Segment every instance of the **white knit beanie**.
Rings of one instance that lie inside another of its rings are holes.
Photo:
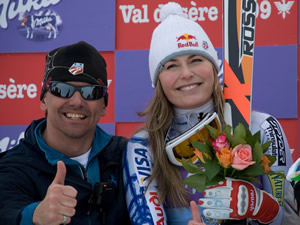
[[[217,53],[206,33],[199,24],[189,19],[187,19],[183,13],[181,6],[177,3],[173,2],[169,2],[161,8],[160,15],[161,23],[157,26],[153,32],[152,37],[149,54],[149,65],[150,75],[152,82],[152,86],[155,87],[157,83],[158,75],[166,62],[178,56],[189,54],[200,55],[205,57],[213,63],[218,72],[219,70],[219,66]]]

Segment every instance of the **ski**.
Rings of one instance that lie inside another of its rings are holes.
[[[250,125],[251,105],[252,87],[252,83],[254,48],[256,17],[257,2],[254,0],[223,0],[223,61],[224,83],[224,95],[226,103],[225,106],[225,121],[235,128],[241,122],[247,129]]]

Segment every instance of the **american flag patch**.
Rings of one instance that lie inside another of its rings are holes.
[[[69,72],[74,75],[77,75],[83,73],[84,64],[82,63],[73,63],[73,65],[69,68]]]

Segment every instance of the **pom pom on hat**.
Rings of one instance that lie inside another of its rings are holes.
[[[184,16],[181,6],[177,3],[173,2],[169,2],[168,4],[163,7],[162,8],[160,12],[160,20],[162,21],[166,19],[169,15],[176,15],[184,17]]]
[[[153,87],[155,87],[157,82],[158,76],[165,63],[178,56],[191,54],[204,56],[213,63],[217,71],[219,71],[219,66],[217,53],[212,44],[208,36],[199,24],[191,20],[186,18],[186,16],[183,12],[182,7],[177,3],[173,2],[169,2],[161,8],[160,13],[161,22],[154,30],[152,36],[149,53],[149,69]]]

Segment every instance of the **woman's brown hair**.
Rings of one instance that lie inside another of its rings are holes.
[[[188,207],[190,199],[188,197],[188,193],[184,186],[180,175],[176,166],[169,161],[165,148],[165,136],[172,122],[174,116],[173,111],[173,107],[164,94],[160,81],[158,79],[154,96],[145,111],[138,114],[141,116],[146,116],[145,129],[149,135],[149,143],[152,149],[154,160],[153,171],[151,176],[149,179],[149,185],[155,178],[158,185],[158,191],[162,204],[166,204],[166,199],[170,200],[174,206],[183,206]],[[224,126],[224,98],[222,89],[218,79],[217,71],[214,67],[214,88],[212,96],[214,101],[216,111],[220,119],[222,125]]]

